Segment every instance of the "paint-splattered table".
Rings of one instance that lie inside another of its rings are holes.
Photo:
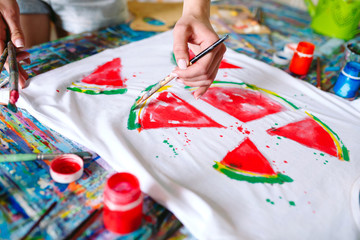
[[[94,153],[95,158],[85,165],[85,171],[83,176],[79,181],[69,184],[59,184],[52,181],[49,175],[49,161],[39,161],[16,163],[0,163],[0,239],[16,239],[23,236],[40,216],[56,200],[57,205],[35,230],[31,235],[31,239],[59,239],[69,235],[78,226],[85,221],[94,210],[101,208],[103,185],[110,172],[102,167],[100,158]],[[275,64],[272,59],[273,51],[281,51],[286,43],[305,41],[310,41],[316,45],[316,55],[322,58],[322,86],[324,90],[331,91],[338,75],[343,57],[342,48],[344,41],[333,39],[314,33],[310,27],[310,17],[306,12],[271,1],[257,1],[243,0],[242,2],[251,10],[260,5],[265,15],[265,23],[272,31],[273,47],[270,43],[267,35],[239,35],[231,33],[226,45],[235,50],[276,66],[288,72],[287,66],[280,66]],[[95,32],[76,35],[50,42],[28,49],[31,54],[32,63],[24,67],[31,77],[103,51],[104,49],[116,47],[154,35],[154,32],[139,32],[131,29],[125,24]],[[26,111],[22,109],[16,114],[12,113],[6,107],[0,106],[0,142],[0,154],[41,152],[45,153],[56,152],[70,152],[88,150],[80,145],[67,139],[56,132],[44,126]],[[152,235],[157,234],[158,239],[165,238],[166,234],[176,232],[173,238],[184,239],[193,239],[192,235],[183,227],[177,230],[181,224],[171,213],[148,197],[145,197],[145,214],[143,227],[134,233],[126,236],[117,236],[104,229],[100,216],[81,236],[81,240],[90,237],[94,239],[147,239]],[[313,64],[308,75],[299,78],[316,85],[316,65]],[[224,0],[218,4],[237,4],[236,0]],[[7,79],[7,74],[4,70],[1,75],[1,79]]]

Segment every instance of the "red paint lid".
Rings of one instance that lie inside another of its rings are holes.
[[[114,174],[107,180],[104,191],[104,200],[112,202],[114,204],[124,205],[132,203],[138,200],[141,196],[140,184],[137,178],[132,174],[124,172]]]
[[[83,159],[80,157],[74,154],[65,154],[55,158],[51,161],[50,168],[50,174],[52,178],[55,182],[62,183],[70,183],[77,180],[82,176],[83,172]]]
[[[315,49],[315,45],[309,42],[299,42],[297,47],[297,51],[305,54],[313,54]]]

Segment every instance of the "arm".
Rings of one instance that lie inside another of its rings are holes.
[[[19,49],[24,47],[24,36],[20,26],[20,15],[18,6],[15,0],[1,0],[0,3],[0,56],[4,49],[7,44],[8,37],[11,39],[15,46]],[[21,66],[19,64],[19,81],[21,86],[23,87],[28,76]],[[29,63],[29,53],[22,51],[17,51],[17,61],[23,60]],[[7,36],[7,32],[9,32],[10,36]],[[8,69],[7,63],[5,68]]]
[[[178,81],[179,81],[188,86],[199,88],[194,93],[194,97],[197,99],[203,95],[215,79],[219,66],[226,49],[224,44],[220,45],[193,65],[189,66],[188,43],[190,48],[196,55],[219,39],[212,27],[209,20],[210,14],[210,0],[184,0],[182,17],[180,18],[175,26],[173,33],[174,41],[173,49],[178,67],[173,71],[178,77]]]

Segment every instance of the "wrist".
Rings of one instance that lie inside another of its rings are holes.
[[[192,16],[199,19],[208,19],[210,16],[210,0],[184,0],[183,6],[183,10],[182,15],[185,16]]]

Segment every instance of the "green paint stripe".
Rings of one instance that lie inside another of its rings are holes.
[[[312,113],[307,113],[316,121],[319,122],[319,123],[333,134],[341,146],[342,154],[341,153],[342,158],[346,161],[348,161],[350,160],[349,156],[349,152],[348,150],[339,137],[331,128],[317,117],[311,114]]]
[[[224,174],[230,178],[233,179],[242,181],[246,181],[252,183],[270,183],[272,184],[277,183],[282,184],[286,182],[293,182],[293,179],[283,174],[279,173],[275,175],[267,177],[259,176],[249,176],[232,169],[229,168],[225,166],[220,166],[218,162],[216,162],[213,166],[216,170]]]
[[[79,92],[91,95],[98,95],[102,94],[107,95],[121,94],[125,94],[127,91],[127,89],[126,88],[111,90],[102,91],[90,90],[85,90],[80,88],[74,87],[68,87],[67,89],[72,91]]]

